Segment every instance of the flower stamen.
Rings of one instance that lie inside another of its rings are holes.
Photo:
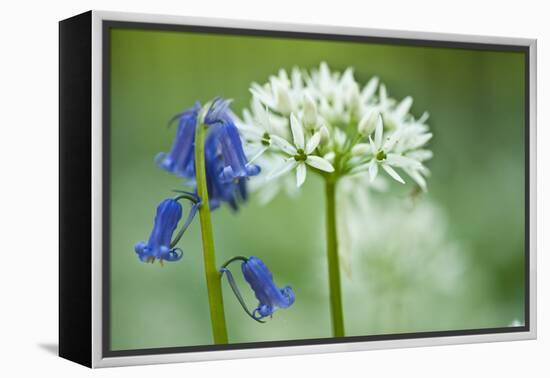
[[[265,146],[270,146],[271,144],[271,140],[270,135],[266,132],[265,132],[262,137],[261,142],[262,145]]]
[[[298,162],[305,162],[307,159],[307,155],[306,155],[304,150],[303,149],[299,149],[298,148],[297,153],[294,157],[294,159]]]
[[[387,156],[387,155],[383,150],[379,150],[375,156],[378,161],[381,161],[386,160]]]

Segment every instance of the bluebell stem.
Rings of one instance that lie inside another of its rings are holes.
[[[248,258],[238,256],[231,259],[221,267],[220,272],[226,274],[231,287],[236,296],[246,313],[254,319],[261,322],[263,318],[270,316],[279,308],[287,308],[291,306],[295,300],[294,292],[290,286],[286,286],[282,288],[278,288],[273,279],[272,274],[262,260],[257,257],[252,256]],[[255,310],[249,311],[236,285],[232,275],[227,267],[232,261],[242,260],[241,269],[244,277],[250,286],[259,302]]]

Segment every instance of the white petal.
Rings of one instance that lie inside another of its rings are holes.
[[[342,75],[341,79],[341,83],[354,83],[355,81],[354,77],[353,76],[353,68],[348,66]]]
[[[303,100],[303,120],[305,125],[311,128],[315,128],[317,119],[317,108],[315,103],[311,96],[305,92]]]
[[[301,187],[304,182],[306,178],[306,171],[307,173],[306,165],[302,163],[301,163],[297,165],[296,175],[297,183],[297,187]]]
[[[330,137],[330,133],[328,129],[324,124],[320,129],[319,132],[320,132],[321,140],[320,142],[324,143],[328,142],[328,141]]]
[[[423,164],[419,170],[419,171],[423,176],[427,177],[431,176],[431,171],[425,166]]]
[[[368,100],[372,97],[376,90],[379,82],[379,78],[375,76],[368,81],[361,93],[361,96],[364,102]]]
[[[277,147],[287,154],[293,156],[297,154],[297,149],[293,146],[286,140],[276,135],[271,135],[271,140],[274,146]]]
[[[433,156],[433,152],[429,150],[423,149],[418,150],[412,151],[407,153],[407,156],[418,161],[422,162],[431,159]]]
[[[374,142],[376,149],[380,149],[382,145],[383,131],[383,123],[382,116],[378,114],[378,117],[376,121],[375,131]]]
[[[376,154],[378,149],[377,149],[375,144],[370,135],[369,138],[369,142],[371,150],[372,155],[373,154]]]
[[[376,128],[379,115],[380,114],[375,111],[371,111],[370,113],[366,113],[361,119],[358,125],[358,131],[361,135],[366,136],[371,134],[375,129]]]
[[[380,100],[381,105],[386,105],[386,103],[388,99],[387,92],[386,88],[384,84],[381,84],[379,88],[379,98],[380,96],[379,102]]]
[[[291,139],[291,134],[289,125],[288,117],[283,117],[277,116],[271,113],[269,118],[270,122],[270,130],[266,130],[271,134],[274,134],[289,140]]]
[[[277,101],[277,106],[280,112],[285,115],[290,113],[294,107],[291,99],[290,94],[287,88],[280,86],[279,85],[276,99]]]
[[[332,115],[332,109],[327,100],[324,96],[320,98],[319,112],[325,116],[330,118]]]
[[[359,93],[359,89],[358,84],[354,82],[355,83],[351,83],[345,94],[345,99],[347,104],[351,107],[356,107],[358,103],[360,94]]]
[[[403,140],[402,136],[402,132],[399,130],[394,130],[388,137],[386,133],[387,138],[386,139],[382,144],[382,149],[387,152],[393,150],[397,143],[401,140]]]
[[[243,140],[248,141],[258,142],[262,140],[263,137],[265,132],[263,132],[261,128],[248,125],[249,124],[244,124],[244,123],[237,127],[241,136]]]
[[[426,181],[422,175],[417,170],[405,169],[405,171],[420,187],[424,192],[427,192],[427,186]]]
[[[258,150],[253,156],[253,157],[248,160],[247,166],[251,164],[263,154],[268,148],[268,146],[262,146],[262,147],[258,149]]]
[[[293,113],[291,113],[290,118],[291,129],[295,146],[298,148],[304,149],[304,145],[305,141],[304,138],[303,127],[301,123]]]
[[[320,79],[319,77],[322,86],[328,86],[330,83],[331,78],[330,75],[330,70],[327,63],[323,61],[323,62],[320,63],[320,67],[319,71]]]
[[[267,177],[268,180],[271,180],[286,174],[294,168],[295,168],[298,163],[294,158],[289,158],[282,164],[277,168],[276,168],[272,171],[271,171]]]
[[[306,145],[305,151],[306,155],[309,155],[316,149],[320,142],[321,136],[320,132],[316,132],[308,141]]]
[[[421,117],[417,120],[418,123],[423,124],[429,119],[429,114],[428,112],[424,112]]]
[[[333,172],[334,168],[331,163],[323,158],[316,156],[311,155],[307,157],[306,162],[309,165],[320,170],[327,172]]]
[[[387,158],[386,160],[387,164],[398,167],[403,168],[418,169],[423,165],[417,161],[408,157],[390,153],[391,154],[387,154]]]
[[[360,143],[352,147],[351,152],[352,154],[357,156],[361,155],[365,155],[371,152],[371,147],[369,144],[365,143]]]
[[[302,75],[299,68],[297,67],[293,67],[291,71],[291,83],[293,88],[294,86],[294,89],[302,89],[303,87]]]
[[[273,90],[275,98],[275,109],[281,113],[287,115],[292,111],[292,104],[289,91],[288,84],[286,81],[276,78],[272,78],[271,83]]]
[[[396,118],[401,119],[408,113],[412,105],[413,101],[412,97],[409,96],[405,98],[398,104],[394,114]]]
[[[349,172],[349,174],[350,176],[358,174],[369,170],[370,166],[370,163],[365,163],[367,164],[363,164],[353,167]]]
[[[418,136],[413,139],[410,143],[410,147],[411,149],[415,149],[421,147],[427,143],[433,136],[433,134],[431,133],[427,133]]]
[[[286,71],[287,70],[285,70],[281,68],[278,72],[278,78],[284,83],[288,83],[289,81],[288,75]]]
[[[256,83],[252,83],[251,86],[250,91],[252,94],[254,98],[255,98],[265,105],[271,108],[275,107],[275,102],[273,96],[269,94],[269,92],[265,89]]]
[[[323,158],[328,161],[332,164],[336,155],[335,152],[331,151],[324,155]]]
[[[343,130],[339,128],[335,128],[334,130],[333,128],[333,140],[336,145],[340,147],[342,147],[346,144],[347,140],[347,135]]]
[[[266,131],[271,131],[270,125],[269,112],[269,111],[267,106],[263,107],[261,105],[258,109],[257,116],[259,125]]]
[[[378,173],[378,165],[373,159],[369,165],[369,174],[370,182],[373,182],[376,177]]]
[[[405,182],[394,169],[390,166],[386,164],[382,164],[382,168],[394,179],[399,182],[403,184],[405,184]]]

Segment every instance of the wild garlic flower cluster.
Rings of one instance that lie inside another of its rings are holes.
[[[475,308],[472,299],[471,287],[464,279],[464,274],[470,274],[474,268],[468,257],[469,245],[459,239],[453,238],[449,220],[444,210],[428,197],[419,198],[407,206],[402,202],[390,200],[387,196],[359,195],[355,183],[349,182],[342,185],[339,206],[339,221],[344,221],[346,227],[339,227],[340,256],[343,269],[349,278],[342,281],[348,303],[355,303],[354,311],[347,314],[350,325],[357,334],[363,334],[370,329],[383,329],[388,332],[404,332],[424,327],[428,324],[443,328],[453,323],[464,322],[464,313],[457,314],[456,304],[472,304],[466,308]],[[436,315],[433,308],[439,309]],[[326,277],[320,276],[320,281]]]
[[[377,178],[380,168],[396,181],[403,183],[402,171],[426,191],[425,177],[430,173],[423,163],[432,157],[432,152],[425,147],[432,136],[426,123],[428,116],[427,112],[417,119],[409,112],[413,101],[410,96],[398,101],[389,97],[385,86],[374,76],[362,87],[354,78],[353,68],[349,67],[343,73],[331,71],[326,63],[322,62],[318,69],[305,70],[294,67],[289,74],[283,68],[265,84],[252,83],[250,90],[252,94],[250,108],[243,110],[243,117],[237,123],[251,162],[261,166],[263,179],[259,185],[269,184],[271,196],[280,188],[294,193],[291,186],[300,187],[306,180],[308,170],[336,179],[341,177],[359,174],[367,174],[371,183]],[[296,180],[288,174],[295,170]]]

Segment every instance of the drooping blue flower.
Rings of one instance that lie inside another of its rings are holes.
[[[252,256],[242,263],[241,267],[244,277],[254,292],[256,297],[259,301],[257,308],[252,312],[254,319],[261,319],[272,315],[277,308],[287,308],[293,304],[295,300],[294,292],[290,286],[286,286],[281,289],[276,286],[272,274],[260,258]]]
[[[216,209],[223,203],[227,203],[233,211],[238,210],[239,203],[243,202],[248,198],[246,181],[246,177],[235,178],[231,180],[222,179],[224,165],[222,157],[219,153],[219,148],[215,147],[218,141],[215,135],[206,140],[205,158],[206,162],[206,172],[207,186],[210,200],[209,202],[211,209]]]
[[[172,237],[182,216],[182,205],[175,199],[166,199],[159,204],[154,221],[154,225],[148,242],[140,242],[135,245],[135,251],[141,261],[146,262],[154,262],[156,258],[161,261],[178,261],[183,255],[181,249],[172,247]],[[192,210],[193,216],[196,210]]]
[[[249,163],[244,152],[239,134],[231,115],[229,107],[231,102],[217,97],[209,106],[202,122],[208,126],[205,144],[205,154],[207,182],[211,209],[215,209],[223,203],[227,203],[233,210],[237,210],[239,203],[247,198],[246,178],[259,174],[260,168],[256,165]],[[185,178],[188,185],[195,186],[194,136],[201,111],[200,103],[196,103],[194,107],[185,111],[177,116],[179,123],[178,131],[170,153],[162,153],[157,156],[157,164],[163,169],[169,172]]]
[[[194,140],[198,114],[201,107],[199,102],[196,102],[194,106],[174,117],[171,122],[178,120],[178,126],[175,139],[174,139],[171,150],[168,153],[162,152],[158,154],[155,160],[157,164],[160,168],[176,175],[192,179],[195,175],[194,154]]]
[[[225,121],[220,127],[219,138],[218,138],[221,148],[221,154],[223,158],[223,169],[219,177],[221,180],[226,182],[234,180],[236,178],[245,178],[251,176],[259,175],[260,169],[257,165],[249,164],[244,153],[241,140],[237,128],[232,120]]]

